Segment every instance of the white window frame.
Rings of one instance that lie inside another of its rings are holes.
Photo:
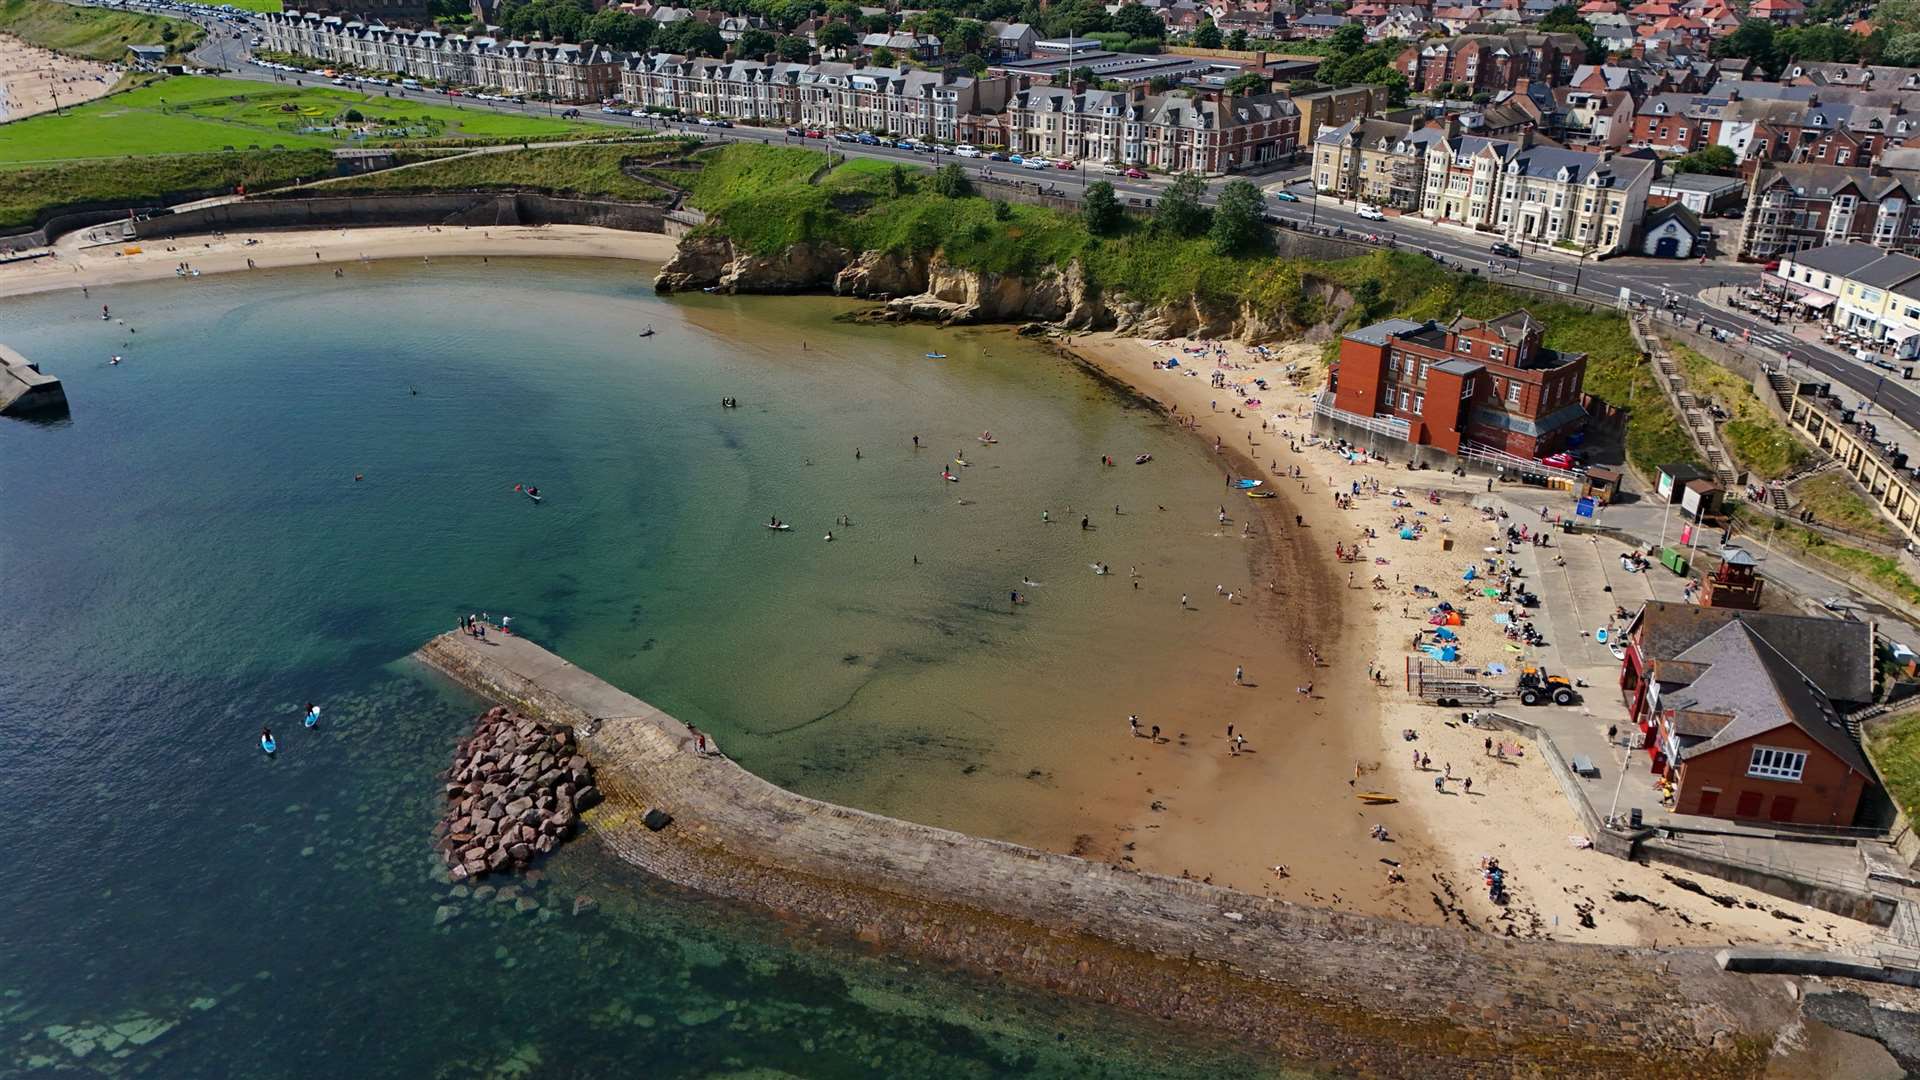
[[[1792,750],[1762,746],[1754,746],[1746,775],[1751,778],[1798,782],[1802,779],[1808,755],[1805,751]]]

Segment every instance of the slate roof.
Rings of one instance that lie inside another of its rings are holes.
[[[1426,324],[1405,319],[1393,318],[1381,321],[1351,332],[1344,336],[1348,339],[1372,345],[1386,345],[1389,338],[1420,329]]]
[[[1871,245],[1862,243],[1846,243],[1804,250],[1785,257],[1797,265],[1840,276],[1850,276],[1885,257],[1885,252]]]
[[[1859,283],[1880,288],[1888,288],[1906,281],[1920,274],[1920,259],[1897,253],[1891,253],[1852,274],[1851,279]]]
[[[1872,626],[1865,622],[1745,611],[1655,600],[1647,602],[1629,632],[1644,658],[1657,661],[1673,660],[1729,622],[1740,621],[1760,635],[1834,701],[1863,705],[1873,699],[1873,655]]]
[[[1735,619],[1681,653],[1679,660],[1708,665],[1706,671],[1686,687],[1661,696],[1661,708],[1683,713],[1690,711],[1731,718],[1705,741],[1682,750],[1680,757],[1688,761],[1792,723],[1855,771],[1872,777],[1872,771],[1841,717],[1815,684],[1748,624]]]

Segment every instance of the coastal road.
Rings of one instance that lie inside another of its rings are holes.
[[[1872,403],[1920,431],[1920,397],[1909,383],[1841,352],[1799,340],[1765,320],[1710,307],[1697,300],[1701,291],[1728,285],[1750,287],[1759,284],[1761,269],[1724,256],[1704,262],[1633,257],[1581,260],[1559,251],[1533,249],[1518,259],[1493,257],[1487,235],[1404,217],[1379,222],[1359,217],[1355,205],[1316,195],[1306,177],[1307,166],[1301,162],[1263,175],[1268,218],[1284,227],[1334,233],[1348,239],[1422,252],[1462,271],[1610,304],[1618,304],[1623,290],[1657,308],[1673,297],[1679,322],[1722,329],[1770,362],[1804,370],[1845,386],[1855,400]],[[956,161],[989,192],[997,186],[1026,185],[1075,200],[1094,179],[1107,179],[1123,202],[1145,209],[1163,193],[1167,179],[1132,180],[1085,168],[1029,170],[1007,163],[933,155],[895,148],[803,139],[765,128],[712,128],[690,123],[603,113],[591,106],[581,109],[580,121],[631,131],[685,134],[716,142],[732,141],[811,146],[846,157],[889,161],[913,168],[930,168]],[[264,83],[326,85],[325,78],[267,70],[254,63],[246,43],[257,28],[245,18],[221,19],[209,12],[187,13],[154,5],[151,10],[201,23],[209,34],[192,59],[232,78]],[[353,87],[398,99],[527,115],[558,115],[561,108],[547,103],[515,103],[350,82]],[[1724,240],[1734,235],[1734,222],[1714,224]],[[1209,181],[1209,200],[1227,178]],[[1294,201],[1274,197],[1281,191],[1293,196]]]

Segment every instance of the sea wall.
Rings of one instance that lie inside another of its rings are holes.
[[[1296,1060],[1382,1076],[1579,1075],[1753,1075],[1775,1030],[1792,1016],[1781,988],[1721,972],[1706,951],[1608,948],[1504,938],[1454,927],[1425,927],[1287,903],[937,829],[814,800],[778,788],[722,757],[695,755],[687,729],[671,717],[524,640],[447,635],[429,641],[416,656],[480,695],[574,727],[607,800],[583,819],[591,834],[619,858],[672,882],[837,930],[878,948],[902,951],[1255,1041]],[[674,824],[655,833],[641,823],[653,807],[673,815]]]
[[[40,372],[26,357],[6,346],[0,344],[0,415],[12,415],[64,413],[69,406],[60,379]]]
[[[254,199],[223,203],[131,222],[133,236],[144,238],[239,230],[303,229],[377,225],[505,226],[561,224],[596,226],[627,231],[664,232],[665,209],[655,205],[558,198],[534,194],[458,193],[429,195],[345,196]]]

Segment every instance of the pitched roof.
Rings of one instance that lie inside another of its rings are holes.
[[[1856,272],[1879,261],[1885,256],[1885,252],[1869,244],[1852,242],[1803,250],[1784,257],[1800,266],[1842,276],[1851,276]]]
[[[1755,631],[1813,681],[1831,700],[1860,704],[1873,700],[1873,632],[1870,623],[1717,608],[1665,601],[1647,601],[1630,632],[1642,656],[1651,660],[1676,660],[1692,646],[1730,622],[1739,621]]]
[[[1710,739],[1681,751],[1682,760],[1696,758],[1791,724],[1798,727],[1850,768],[1868,776],[1874,774],[1836,709],[1818,687],[1777,649],[1746,623],[1735,619],[1684,651],[1677,659],[1707,666],[1706,671],[1684,688],[1661,696],[1661,708],[1730,718]]]

